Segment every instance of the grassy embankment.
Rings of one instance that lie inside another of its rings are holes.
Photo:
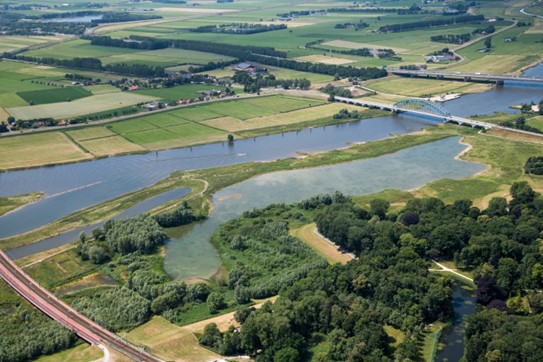
[[[0,216],[19,208],[29,203],[35,202],[41,198],[43,194],[39,192],[31,193],[6,197],[0,197]]]

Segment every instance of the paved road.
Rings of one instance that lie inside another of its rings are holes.
[[[0,276],[18,293],[29,302],[39,309],[44,313],[89,343],[95,345],[101,345],[106,348],[110,347],[135,361],[152,362],[161,362],[161,360],[138,348],[128,343],[113,333],[107,330],[70,307],[40,285],[26,274],[6,256],[4,252],[0,251]]]

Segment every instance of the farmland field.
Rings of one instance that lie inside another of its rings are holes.
[[[0,53],[12,51],[16,49],[24,48],[32,45],[44,43],[50,41],[58,40],[59,38],[52,36],[2,36],[0,43]]]
[[[354,110],[363,111],[363,108],[337,103],[332,103],[303,109],[266,116],[249,119],[244,121],[231,117],[225,117],[213,119],[202,122],[204,124],[231,132],[285,125],[299,123],[329,117],[345,108]]]
[[[112,155],[132,152],[145,151],[145,149],[138,145],[131,143],[121,136],[110,136],[99,138],[91,139],[79,142],[83,147],[96,156],[108,156]]]
[[[77,142],[84,141],[97,138],[105,137],[116,136],[117,134],[104,127],[89,127],[80,129],[66,132],[73,140]]]
[[[226,140],[226,133],[206,126],[192,123],[164,128],[157,128],[133,133],[129,133],[124,135],[128,140],[151,150],[156,149],[163,149],[168,148],[181,147],[194,144],[214,142],[222,140]]]
[[[9,169],[17,167],[28,167],[63,162],[72,162],[87,159],[93,157],[85,153],[68,139],[62,132],[50,132],[50,133],[27,135],[15,137],[6,137],[1,139],[0,146],[0,169]]]
[[[61,102],[57,103],[22,107],[7,108],[8,112],[18,119],[33,119],[46,117],[50,117],[58,119],[85,115],[102,111],[125,107],[131,105],[148,102],[157,99],[153,97],[124,92],[95,95],[70,102]]]
[[[311,56],[307,56],[296,58],[296,60],[303,61],[319,63],[325,64],[340,65],[349,64],[354,62],[354,60],[338,57],[333,56],[317,55],[309,55]]]
[[[134,63],[139,63],[158,66],[167,66],[179,64],[205,64],[211,61],[217,62],[224,61],[229,61],[235,59],[230,57],[211,53],[181,49],[168,48],[166,49],[148,51],[140,51],[136,53],[119,54],[101,58],[103,64],[121,63],[125,63],[129,64]]]
[[[67,87],[65,88],[59,88],[47,90],[28,91],[24,92],[18,92],[17,95],[28,103],[32,103],[35,105],[44,104],[75,100],[93,95],[89,91],[81,87]]]
[[[203,362],[220,360],[221,356],[200,346],[197,339],[194,334],[180,327],[170,323],[162,317],[154,317],[148,322],[136,328],[128,333],[127,338],[129,342],[146,345],[151,353],[155,354],[165,360],[181,360],[189,362]]]

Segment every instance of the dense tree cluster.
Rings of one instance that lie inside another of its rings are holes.
[[[244,23],[230,23],[232,24],[210,25],[206,25],[195,28],[191,28],[188,30],[192,32],[203,33],[215,33],[238,34],[252,34],[287,29],[287,25],[283,24],[272,24],[268,25],[264,24]]]
[[[478,28],[472,31],[472,35],[476,35],[480,34],[485,35],[491,34],[495,32],[495,26],[493,25],[488,25],[487,27],[483,28]]]
[[[157,246],[162,245],[167,238],[166,234],[154,218],[144,214],[135,217],[117,220],[110,220],[105,223],[103,227],[103,231],[105,235],[105,240],[112,251],[122,254],[128,254],[137,251],[146,254],[154,252]]]
[[[334,28],[339,29],[347,29],[351,28],[357,31],[364,28],[369,27],[369,24],[363,21],[363,19],[360,19],[359,23],[353,22],[340,23],[335,25]]]
[[[531,157],[526,161],[525,168],[525,172],[528,174],[539,175],[543,175],[543,157],[539,157],[533,156],[535,157]]]
[[[28,21],[26,16],[20,13],[8,12],[4,12],[0,11],[0,33],[3,35],[42,35],[67,34],[82,35],[86,29],[86,25],[82,23],[76,23],[42,22]]]
[[[346,109],[341,109],[338,113],[334,114],[333,117],[335,119],[359,119],[360,117],[360,113],[356,110],[350,111]]]
[[[464,34],[451,34],[443,35],[431,36],[431,41],[436,42],[447,43],[458,44],[462,44],[471,40],[471,36],[468,32]]]
[[[126,12],[103,12],[101,19],[93,19],[91,22],[91,26],[96,26],[102,23],[111,23],[122,22],[137,21],[155,19],[161,19],[163,16],[153,15],[149,15],[137,14]]]
[[[39,356],[53,353],[67,348],[73,345],[77,339],[75,335],[61,325],[44,315],[39,311],[25,304],[15,307],[11,313],[0,312],[0,323],[3,332],[0,335],[0,362],[20,362],[32,360]]]
[[[202,215],[195,215],[191,207],[185,201],[178,207],[172,211],[160,213],[153,216],[154,220],[162,227],[167,228],[180,226],[204,219]]]
[[[282,287],[278,301],[273,305],[269,303],[255,311],[244,309],[238,311],[236,317],[243,325],[238,331],[233,328],[221,334],[213,324],[206,327],[201,343],[227,355],[245,353],[256,357],[256,361],[300,361],[307,357],[307,349],[325,339],[328,350],[321,355],[319,360],[334,361],[360,360],[369,361],[393,361],[395,357],[402,360],[406,358],[419,359],[417,341],[421,338],[424,324],[449,317],[452,311],[451,298],[451,282],[429,272],[426,261],[409,246],[391,241],[399,237],[400,232],[392,221],[374,219],[377,242],[368,247],[360,257],[346,266],[334,266],[313,268],[295,282]],[[366,219],[375,213],[381,215],[383,211],[377,202],[369,212],[354,206],[350,198],[338,193],[332,195],[318,195],[300,203],[298,207],[311,212],[336,214],[343,224],[344,210],[355,210],[354,220],[361,216]],[[286,225],[274,221],[260,228],[260,248],[269,243],[273,235],[288,235]],[[382,327],[386,324],[406,332],[408,338],[395,350],[388,345],[388,337]],[[244,220],[266,216],[266,210],[255,210],[232,222],[229,228],[236,227],[243,235],[249,224]],[[238,289],[247,282],[253,283],[253,278],[245,272],[233,270],[229,274],[229,287]],[[305,217],[290,207],[277,205],[268,209],[289,217],[290,222]],[[230,240],[232,248],[244,248],[248,241],[242,237],[235,237]],[[256,259],[251,265],[261,265]],[[267,264],[275,264],[271,259]],[[221,228],[219,234],[226,232]]]
[[[246,72],[241,71],[237,71],[231,79],[235,82],[244,85],[244,92],[255,93],[259,92],[261,88],[281,86],[284,89],[309,89],[311,82],[307,79],[304,78],[300,79],[277,79],[274,75],[270,74],[266,75],[260,74],[252,76]]]
[[[346,88],[342,87],[337,87],[330,84],[327,84],[326,86],[320,89],[323,92],[330,95],[329,100],[331,101],[335,101],[334,97],[336,96],[350,98],[352,97],[352,94],[350,90]]]
[[[459,266],[473,269],[477,286],[477,302],[495,311],[483,311],[470,318],[468,325],[466,357],[468,361],[480,361],[492,355],[501,356],[498,360],[507,361],[525,360],[526,352],[539,357],[543,351],[543,340],[541,335],[532,333],[528,326],[540,326],[543,309],[543,296],[539,291],[543,286],[543,256],[541,252],[542,240],[539,235],[543,230],[543,198],[525,182],[513,183],[510,191],[512,199],[508,202],[505,198],[495,197],[490,200],[488,208],[482,211],[471,206],[471,202],[462,200],[446,206],[438,199],[411,200],[399,214],[388,214],[388,202],[373,200],[369,211],[362,211],[348,204],[331,206],[321,211],[316,218],[319,230],[346,249],[364,255],[378,246],[392,248],[396,245],[409,246],[416,254],[431,258],[454,259]],[[505,342],[517,332],[523,342],[513,345]],[[384,231],[386,237],[379,237]],[[530,333],[520,333],[521,329]]]
[[[400,32],[433,27],[444,26],[463,23],[480,22],[484,20],[484,15],[462,15],[464,16],[448,17],[436,18],[428,20],[423,20],[415,22],[410,22],[395,24],[386,25],[379,28],[379,32]]]
[[[270,221],[264,216],[273,213],[289,213],[290,207],[273,205],[263,210],[257,210],[245,213],[243,218],[236,219],[222,226],[219,231],[214,237],[213,242],[229,260],[235,261],[235,268],[229,271],[227,284],[229,289],[234,290],[237,303],[244,304],[251,298],[263,298],[276,295],[282,287],[291,285],[298,280],[305,277],[310,270],[324,267],[327,263],[315,253],[311,248],[289,235],[287,222],[281,221]]]
[[[115,287],[113,288],[106,288],[90,295],[82,296],[78,298],[72,303],[72,307],[82,313],[109,330],[116,332],[125,329],[131,329],[149,320],[151,313],[150,302],[135,292],[123,287]]]

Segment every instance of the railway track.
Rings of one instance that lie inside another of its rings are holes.
[[[41,286],[8,258],[4,252],[0,251],[0,276],[19,294],[29,302],[44,313],[89,343],[95,345],[104,345],[111,348],[135,361],[148,362],[162,362],[162,360],[131,344],[125,341],[118,336],[94,322],[72,308]]]

